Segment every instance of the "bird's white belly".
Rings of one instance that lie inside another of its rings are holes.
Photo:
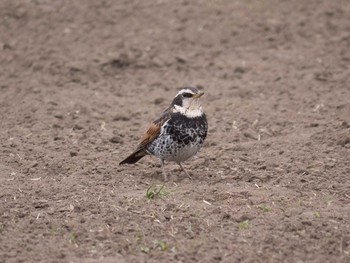
[[[187,145],[180,149],[179,149],[170,155],[165,156],[165,158],[163,158],[167,161],[173,161],[178,163],[186,161],[186,160],[195,155],[198,151],[199,150],[199,146],[197,145]]]

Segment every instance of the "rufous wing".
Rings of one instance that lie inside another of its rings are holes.
[[[169,119],[169,114],[163,114],[161,118],[152,123],[146,132],[142,137],[140,142],[136,150],[129,156],[121,162],[119,164],[129,163],[131,164],[135,163],[147,154],[146,149],[149,144],[158,137],[161,131],[161,128],[165,121]]]
[[[156,139],[158,135],[159,135],[161,130],[161,126],[160,123],[152,123],[148,130],[147,131],[142,137],[140,143],[137,149],[144,148],[155,139]]]

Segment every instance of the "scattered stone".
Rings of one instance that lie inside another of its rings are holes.
[[[114,121],[129,121],[130,119],[129,118],[125,116],[118,115],[114,117],[113,120]]]
[[[348,122],[344,121],[341,123],[342,128],[343,127],[346,128],[350,128],[350,124]]]
[[[154,101],[154,104],[157,105],[161,104],[165,99],[162,97],[158,98],[157,97]]]
[[[52,128],[56,129],[60,129],[63,127],[60,125],[55,123],[55,124],[52,125]]]
[[[117,56],[117,57],[110,60],[102,64],[102,67],[121,68],[125,68],[131,65],[132,63],[132,59],[126,53],[122,53]]]
[[[32,204],[33,207],[37,209],[41,209],[49,207],[49,205],[47,201],[45,200],[41,200],[37,201],[34,201]]]
[[[246,72],[246,69],[242,67],[239,67],[239,66],[235,68],[234,71],[236,73],[242,74]]]
[[[255,217],[251,215],[245,214],[243,214],[243,215],[234,219],[234,221],[238,222],[242,222],[248,220],[250,221],[254,219]]]
[[[60,113],[56,113],[58,114],[54,114],[54,117],[58,119],[63,119],[63,115]]]
[[[38,166],[38,162],[36,161],[32,161],[28,166],[29,168],[33,168],[37,166]]]
[[[0,43],[1,50],[9,50],[13,49],[11,45],[7,43]]]
[[[318,72],[314,74],[314,78],[319,81],[325,82],[330,80],[332,76],[333,75],[329,72]]]
[[[245,132],[242,134],[246,137],[254,140],[258,140],[258,135],[256,134],[257,133],[251,130],[249,130]]]
[[[71,151],[70,154],[71,157],[74,157],[78,155],[79,154],[75,151]]]
[[[73,128],[73,130],[80,130],[84,129],[84,127],[78,124],[75,124]]]
[[[343,147],[345,147],[345,145],[350,144],[350,136],[343,136],[342,138],[338,140],[337,144]]]
[[[179,56],[176,56],[175,58],[177,62],[183,64],[187,62],[188,61],[184,58]]]
[[[117,136],[113,136],[110,140],[110,142],[115,143],[122,143],[122,141],[121,137]]]

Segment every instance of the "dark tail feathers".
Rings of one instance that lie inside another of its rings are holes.
[[[147,154],[145,152],[142,148],[141,150],[138,150],[133,153],[125,159],[119,163],[119,165],[126,164],[126,163],[129,164],[133,164],[140,160],[142,158]]]

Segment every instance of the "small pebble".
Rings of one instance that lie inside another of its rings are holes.
[[[115,143],[122,143],[122,139],[118,136],[113,136],[110,140],[110,142]]]

